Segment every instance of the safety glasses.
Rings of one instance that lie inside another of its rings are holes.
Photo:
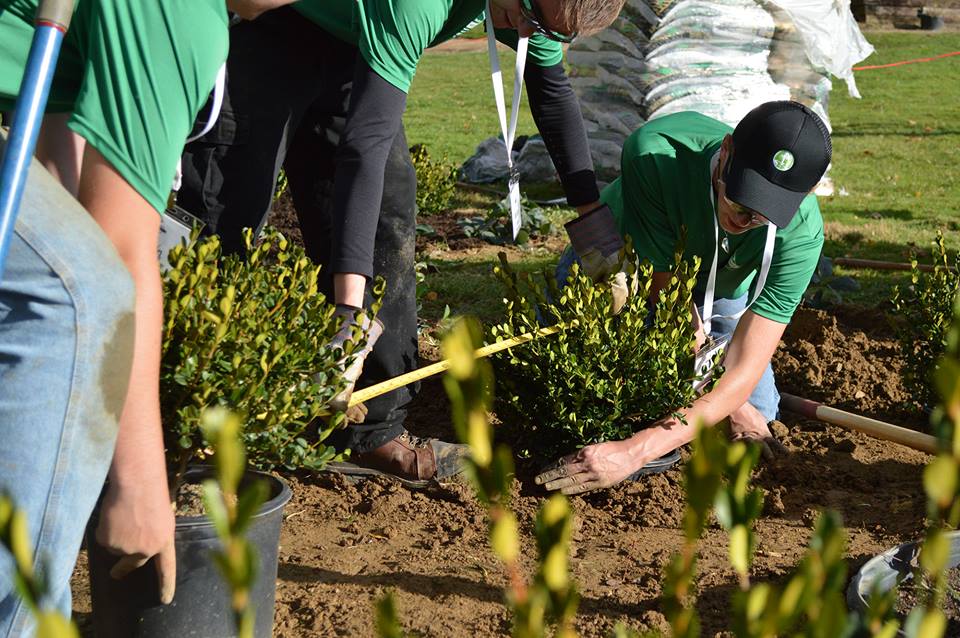
[[[520,8],[521,14],[524,18],[538,33],[551,40],[563,43],[570,43],[576,38],[577,33],[566,34],[555,31],[546,26],[542,13],[536,3],[538,0],[520,0]]]
[[[765,216],[753,210],[743,206],[731,200],[724,194],[723,199],[731,210],[738,216],[749,216],[750,220],[750,225],[756,226],[769,224],[771,222]]]

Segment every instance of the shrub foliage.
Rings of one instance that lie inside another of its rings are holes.
[[[420,143],[410,148],[411,158],[416,172],[417,186],[416,198],[419,214],[430,215],[444,211],[449,207],[456,185],[458,174],[457,167],[431,158],[425,146]]]
[[[895,287],[891,299],[896,314],[903,319],[897,323],[897,333],[906,357],[905,380],[913,395],[921,406],[935,405],[937,401],[933,386],[933,376],[939,361],[945,351],[948,333],[953,313],[953,303],[960,288],[960,254],[952,259],[948,256],[942,232],[938,232],[933,248],[934,268],[932,272],[922,272],[915,256],[911,261],[911,284],[905,288]]]
[[[338,328],[333,306],[318,289],[319,267],[313,265],[300,248],[287,241],[278,231],[268,229],[255,247],[247,230],[247,256],[222,256],[219,240],[213,237],[173,248],[169,256],[171,267],[164,275],[165,317],[162,352],[160,390],[167,456],[175,480],[190,461],[203,458],[206,444],[200,427],[203,409],[222,405],[240,414],[244,420],[242,435],[250,463],[255,467],[322,468],[335,454],[321,442],[344,417],[338,414],[315,431],[307,432],[311,423],[343,386],[337,359],[350,355],[362,340],[359,333],[345,352],[325,347]]]
[[[652,308],[647,304],[652,284],[652,267],[645,263],[635,270],[638,288],[618,315],[611,314],[612,296],[606,283],[595,284],[574,265],[562,290],[550,271],[531,276],[515,272],[501,253],[501,265],[494,270],[505,288],[506,320],[492,329],[494,339],[504,339],[538,330],[542,322],[564,326],[556,335],[535,338],[531,343],[510,349],[497,359],[498,396],[504,411],[519,425],[521,445],[538,458],[550,457],[587,444],[625,438],[652,422],[692,402],[694,328],[691,321],[691,300],[698,263],[683,262],[678,254],[669,284],[661,290]],[[635,256],[628,246],[624,263],[635,264]]]

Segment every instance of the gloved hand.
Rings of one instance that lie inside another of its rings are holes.
[[[336,307],[334,318],[342,317],[341,327],[329,343],[329,347],[343,351],[346,344],[357,340],[358,336],[365,335],[365,345],[340,359],[339,364],[342,369],[346,387],[331,400],[330,409],[345,412],[349,421],[356,422],[363,422],[367,411],[363,403],[350,408],[349,405],[354,387],[362,371],[365,359],[372,351],[376,342],[383,332],[384,326],[379,319],[371,319],[362,308],[339,304]]]
[[[579,258],[584,272],[595,282],[604,280],[612,274],[611,289],[613,296],[613,314],[619,313],[631,293],[631,289],[636,290],[635,275],[628,274],[624,269],[623,258],[624,243],[619,233],[611,209],[606,205],[602,205],[564,225],[573,248]]]

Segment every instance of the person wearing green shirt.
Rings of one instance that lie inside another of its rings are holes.
[[[324,287],[346,319],[361,320],[378,340],[359,357],[364,373],[356,382],[362,388],[417,368],[417,335],[415,257],[416,223],[416,177],[401,121],[412,80],[424,51],[482,22],[487,9],[498,41],[517,48],[520,37],[529,37],[529,52],[523,77],[534,119],[556,166],[569,203],[584,213],[599,205],[599,194],[578,102],[562,66],[562,44],[577,34],[600,30],[616,19],[624,0],[490,0],[397,0],[302,0],[232,27],[226,96],[221,121],[208,135],[188,146],[184,156],[184,181],[178,204],[206,222],[206,232],[219,234],[225,250],[242,250],[242,228],[260,229],[270,208],[279,170],[284,167],[308,255],[323,267]],[[351,464],[337,464],[338,471],[362,474],[386,473],[410,487],[424,487],[459,471],[459,446],[413,436],[405,430],[406,407],[418,389],[411,384],[367,401],[364,420],[336,433],[331,440],[340,449],[352,450]],[[380,275],[388,284],[376,323],[354,314],[370,304],[369,282]],[[495,126],[498,118],[490,85],[485,82],[472,90],[490,92],[489,122]],[[345,393],[339,400],[342,408],[350,397]]]
[[[696,112],[682,112],[650,121],[626,139],[621,160],[622,175],[601,193],[606,207],[568,224],[572,245],[557,268],[561,280],[578,253],[585,264],[596,257],[590,246],[582,247],[584,233],[592,237],[593,245],[607,245],[606,255],[614,254],[623,236],[630,236],[639,258],[649,260],[654,269],[651,302],[668,281],[676,247],[685,236],[683,258],[700,257],[694,308],[698,349],[711,337],[714,341],[727,340],[723,375],[710,391],[697,398],[692,405],[666,417],[626,439],[587,446],[542,472],[536,479],[548,488],[574,494],[615,484],[693,439],[696,423],[713,425],[729,417],[733,438],[758,441],[767,457],[782,449],[769,430],[769,422],[777,418],[779,400],[770,361],[785,328],[799,304],[819,260],[823,243],[823,224],[816,198],[810,193],[826,171],[832,152],[830,135],[824,122],[805,106],[789,100],[765,103],[748,112],[735,129]]]
[[[51,86],[50,97],[0,289],[0,481],[0,487],[25,511],[34,556],[42,560],[51,603],[70,616],[69,580],[86,524],[107,475],[110,480],[102,499],[96,539],[119,558],[111,573],[118,579],[154,558],[162,602],[170,603],[175,585],[174,520],[167,487],[159,406],[159,370],[162,305],[157,246],[159,229],[182,148],[225,60],[228,45],[226,0],[76,0]],[[0,0],[0,112],[13,110],[31,42],[38,0]],[[8,556],[0,556],[0,636],[30,635],[31,615],[14,591]]]

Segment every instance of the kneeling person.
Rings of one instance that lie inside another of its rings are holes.
[[[609,243],[629,234],[640,259],[648,259],[654,267],[651,301],[669,281],[675,247],[685,232],[684,259],[701,258],[695,297],[698,348],[709,334],[715,339],[730,338],[724,362],[725,373],[712,390],[696,399],[691,407],[678,410],[684,420],[670,414],[627,439],[586,446],[536,478],[548,488],[576,493],[614,485],[654,460],[693,440],[697,422],[713,425],[729,417],[733,437],[760,441],[768,458],[778,446],[767,425],[777,416],[779,397],[769,362],[816,268],[823,244],[823,224],[816,198],[810,192],[825,173],[833,152],[829,132],[821,119],[800,103],[781,101],[762,104],[748,113],[735,129],[699,113],[685,112],[658,118],[638,129],[624,144],[621,177],[603,191],[604,207],[567,225],[575,250],[578,246],[578,225],[589,226],[589,235],[607,234]],[[576,256],[569,249],[557,269],[561,275]]]

